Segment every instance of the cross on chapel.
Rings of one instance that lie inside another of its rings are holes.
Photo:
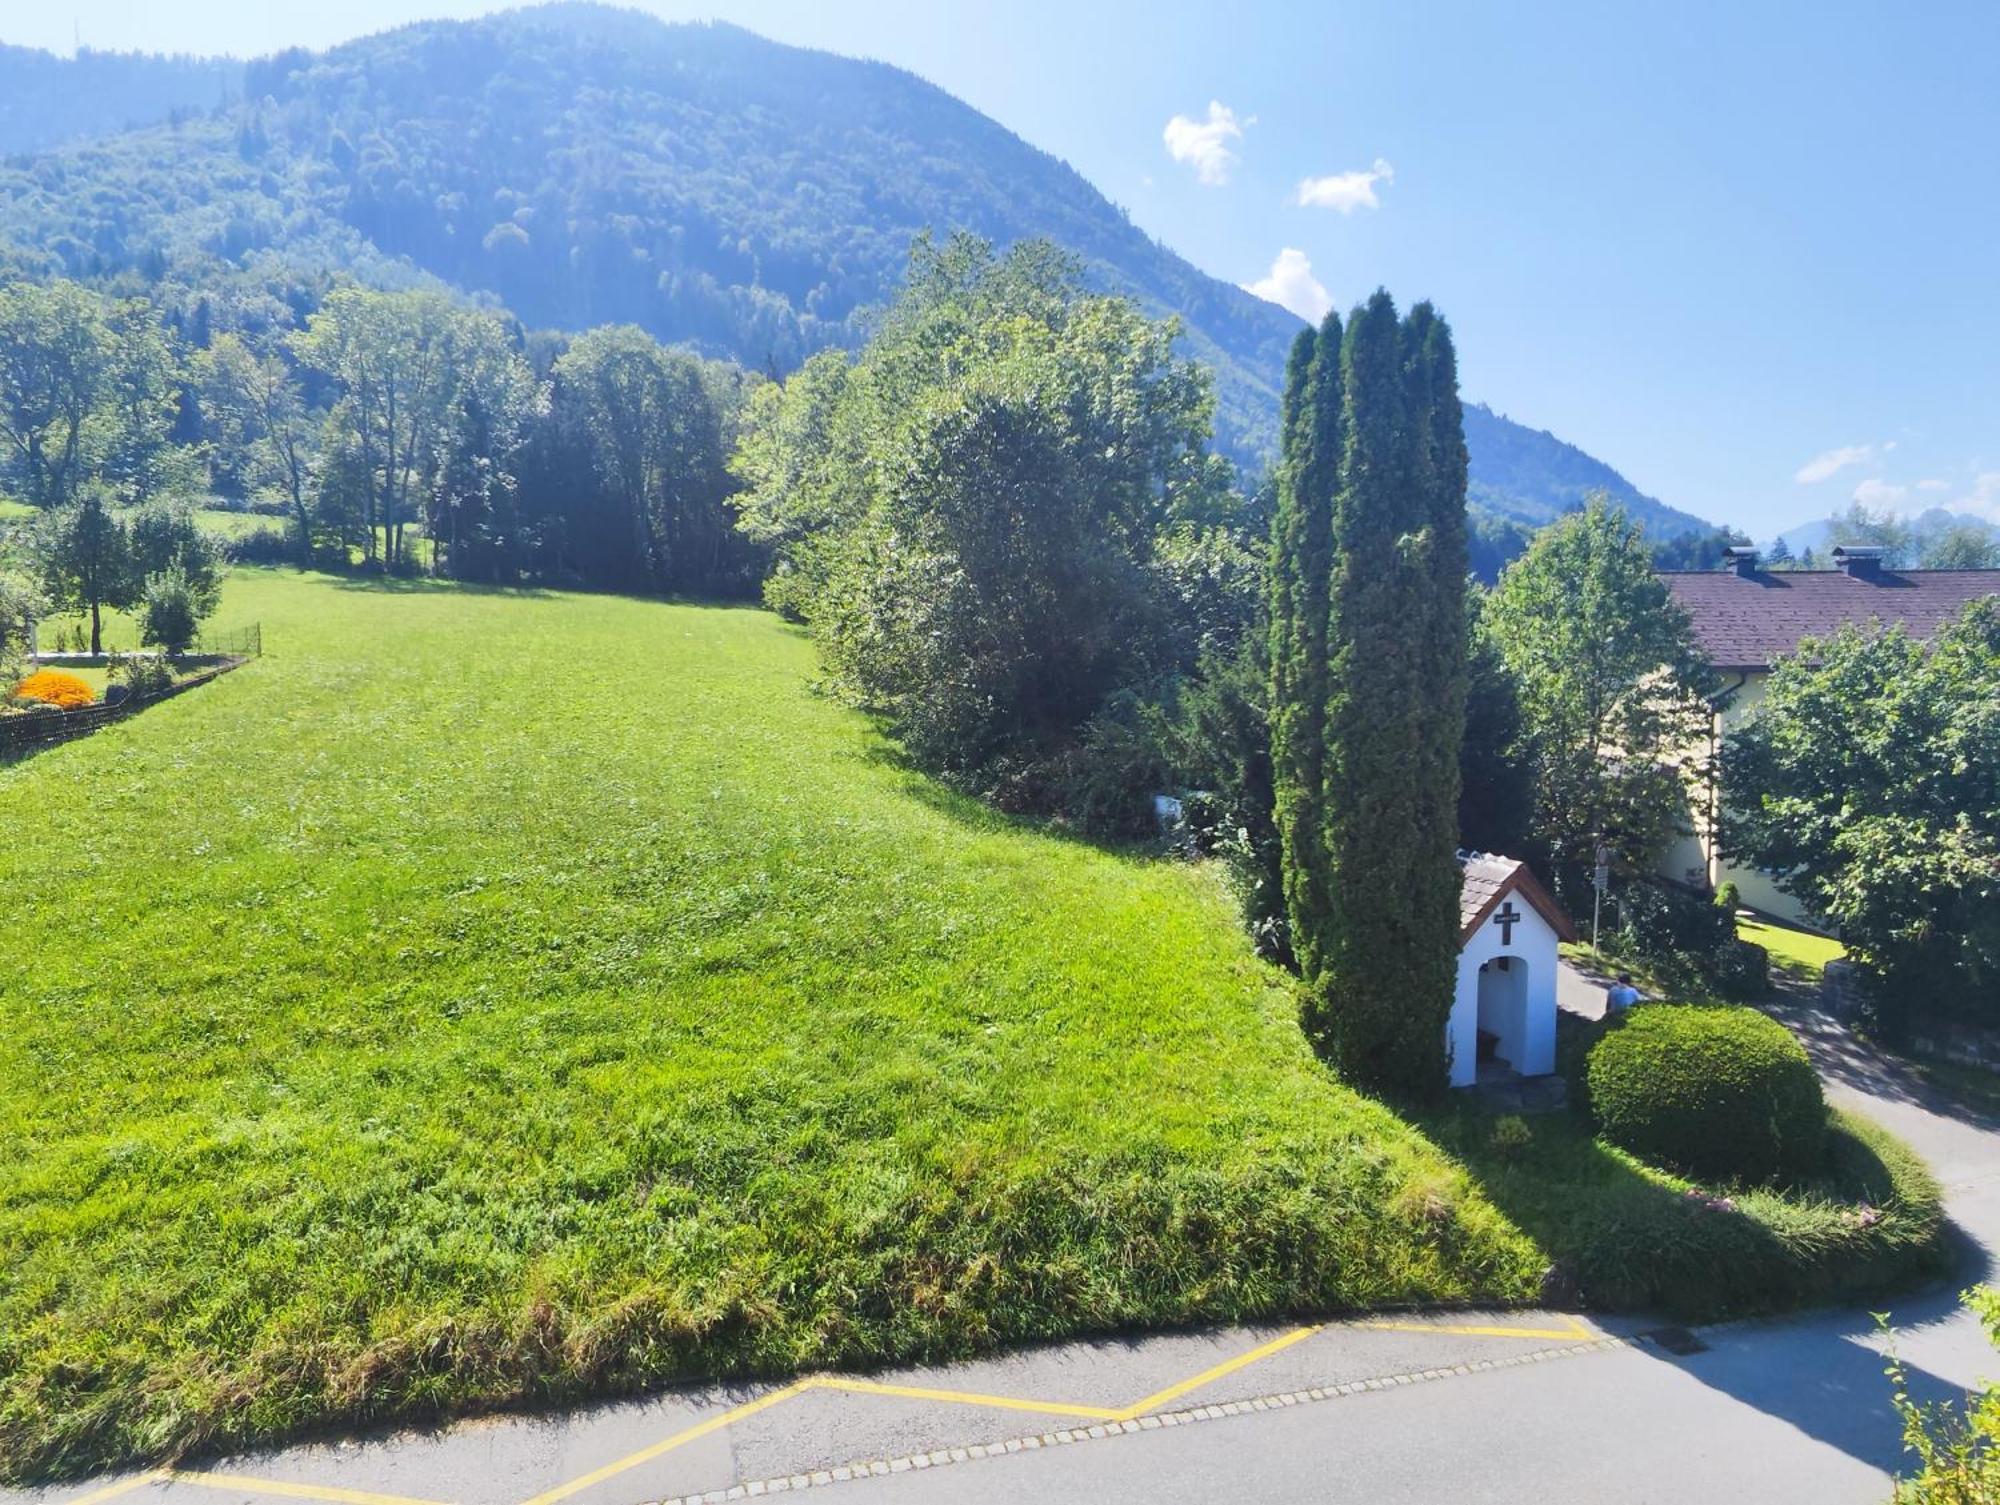
[[[1493,923],[1500,926],[1502,930],[1502,946],[1511,946],[1512,930],[1515,924],[1524,918],[1509,898],[1493,916]]]

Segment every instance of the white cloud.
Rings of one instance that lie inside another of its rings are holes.
[[[1244,285],[1244,290],[1256,296],[1284,307],[1310,322],[1318,322],[1332,306],[1333,300],[1326,288],[1314,277],[1309,259],[1302,250],[1287,247],[1282,249],[1274,261],[1268,275],[1254,283]]]
[[[1869,444],[1842,447],[1827,451],[1806,462],[1795,474],[1795,482],[1809,485],[1824,481],[1848,467],[1864,463],[1874,455],[1874,446]]]
[[[1909,487],[1891,484],[1876,478],[1861,481],[1854,490],[1853,498],[1855,502],[1871,509],[1897,511],[1907,499]]]
[[[1220,102],[1211,100],[1206,119],[1198,121],[1184,115],[1175,115],[1167,123],[1163,132],[1164,145],[1174,161],[1191,165],[1199,182],[1207,186],[1225,185],[1239,159],[1228,143],[1242,139],[1245,128],[1255,123],[1255,116],[1239,119],[1233,110]]]
[[[1360,208],[1375,209],[1381,207],[1375,185],[1394,182],[1394,169],[1388,161],[1377,157],[1370,168],[1305,179],[1298,186],[1296,198],[1297,205],[1334,209],[1347,216]]]
[[[1941,492],[1950,489],[1950,483],[1944,479],[1932,478],[1927,478],[1917,481],[1916,486],[1918,490],[1928,492]]]

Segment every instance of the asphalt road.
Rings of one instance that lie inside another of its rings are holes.
[[[1647,1334],[1650,1322],[1585,1322],[1559,1313],[1452,1314],[1434,1319],[1166,1334],[1023,1351],[971,1364],[780,1387],[708,1387],[548,1416],[510,1417],[193,1462],[169,1476],[137,1475],[34,1493],[0,1493],[0,1505],[125,1501],[187,1505],[315,1499],[357,1504],[624,1505],[670,1498],[749,1498],[808,1489],[833,1501],[1201,1501],[1228,1500],[1564,1502],[1745,1500],[1880,1505],[1901,1455],[1875,1323],[1867,1311],[1833,1311],[1781,1322],[1702,1329],[1702,1351],[1678,1355]],[[2000,1242],[2000,1125],[1933,1098],[1911,1074],[1867,1051],[1824,1017],[1798,1012],[1788,1019],[1809,1042],[1835,1099],[1861,1108],[1918,1146],[1946,1184],[1973,1280]],[[1954,1398],[2000,1362],[1949,1290],[1896,1302],[1895,1340],[1920,1398]]]

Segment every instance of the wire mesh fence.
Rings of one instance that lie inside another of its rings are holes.
[[[260,622],[225,632],[202,632],[191,649],[194,653],[209,656],[260,657],[262,650]]]
[[[127,694],[117,685],[103,702],[71,710],[44,709],[0,716],[0,760],[23,755],[37,748],[81,736],[216,677],[261,654],[261,622],[222,633],[204,634],[191,648],[188,658],[218,660],[186,674],[187,662],[182,660],[184,677],[153,693]]]

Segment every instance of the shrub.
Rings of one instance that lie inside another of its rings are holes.
[[[44,669],[30,675],[16,686],[13,692],[15,698],[39,702],[61,709],[74,709],[89,706],[95,702],[97,696],[86,682],[75,676],[61,671]]]
[[[275,566],[295,563],[300,555],[295,533],[291,530],[262,526],[224,540],[223,556],[230,564],[264,565]]]
[[[1711,898],[1670,883],[1648,880],[1634,884],[1618,897],[1618,921],[1611,946],[1683,982],[1703,982],[1725,997],[1745,1001],[1764,997],[1769,991],[1768,958],[1759,947],[1737,940],[1734,915],[1741,899],[1733,883],[1725,883]]]
[[[1910,1397],[1906,1366],[1891,1348],[1887,1369],[1893,1388],[1893,1402],[1903,1425],[1905,1450],[1918,1456],[1921,1466],[1916,1475],[1898,1479],[1895,1505],[1978,1505],[2000,1499],[2000,1384],[1985,1380],[1967,1396],[1962,1407],[1921,1404]],[[1990,1342],[2000,1346],[2000,1290],[1980,1288],[1964,1293],[1965,1303],[1977,1314]]]
[[[1489,1148],[1494,1155],[1503,1160],[1517,1159],[1533,1142],[1534,1135],[1531,1127],[1521,1115],[1508,1114],[1495,1119],[1489,1138]]]
[[[162,693],[172,686],[174,678],[172,670],[161,656],[148,654],[120,654],[112,657],[108,672],[113,683],[122,685],[133,698],[146,698]]]
[[[1640,880],[1620,894],[1617,942],[1646,960],[1672,965],[1692,966],[1704,972],[1720,946],[1734,936],[1734,914],[1702,895],[1666,882]]]
[[[1731,937],[1716,949],[1708,970],[1716,988],[1723,996],[1742,1001],[1762,998],[1770,992],[1769,958],[1765,947]]]
[[[1781,1024],[1745,1008],[1655,1004],[1631,1011],[1590,1050],[1586,1066],[1591,1112],[1602,1135],[1643,1159],[1697,1177],[1752,1183],[1797,1179],[1817,1169],[1823,1145],[1826,1109],[1819,1081],[1802,1047]]]
[[[178,564],[174,564],[147,580],[140,606],[141,640],[143,644],[160,647],[171,656],[183,653],[194,642],[205,607],[198,585]]]

